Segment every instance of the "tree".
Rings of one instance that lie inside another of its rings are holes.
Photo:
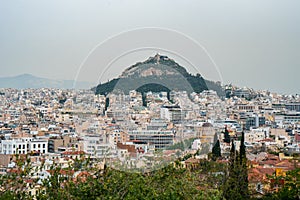
[[[18,158],[16,162],[17,164],[17,173],[9,173],[0,177],[0,199],[54,199],[76,200],[85,199],[220,199],[220,192],[216,189],[209,187],[214,182],[210,180],[208,184],[201,182],[197,173],[187,169],[179,167],[175,167],[171,164],[157,170],[145,173],[132,173],[125,171],[121,171],[106,167],[106,169],[100,169],[92,164],[96,161],[84,158],[76,160],[77,164],[70,163],[68,167],[64,168],[59,164],[53,164],[49,170],[51,175],[45,179],[33,178],[31,174],[31,164],[29,159]],[[34,196],[30,194],[29,190],[35,188],[37,193]],[[85,174],[82,176],[73,177],[78,172]],[[207,186],[205,189],[199,189],[200,184]],[[44,170],[43,164],[37,171],[38,170]],[[29,180],[33,180],[30,185],[28,183]],[[213,167],[208,166],[207,171]]]
[[[218,136],[217,131],[214,136],[213,144],[214,143],[215,145],[218,139]]]
[[[271,187],[274,188],[275,187],[279,189],[279,191],[274,193],[268,193],[263,199],[273,199],[277,200],[284,199],[289,200],[296,199],[300,199],[300,167],[295,169],[287,172],[285,176],[280,176],[272,175],[274,176],[269,176],[269,180],[273,180],[272,181]]]
[[[235,148],[234,141],[232,140],[231,150],[230,151],[229,166],[227,177],[228,175],[227,180],[224,185],[223,194],[225,199],[241,199],[241,197],[239,194],[239,183],[237,182],[238,178],[238,174],[237,167],[236,162],[237,164],[237,152]]]
[[[145,93],[142,93],[142,105],[145,107],[147,107],[147,98]]]
[[[246,161],[246,148],[244,142],[245,144],[245,136],[243,131],[242,133],[241,141],[240,150],[240,155],[239,153],[240,159],[240,163],[241,165],[246,163],[247,159]]]
[[[244,142],[242,142],[240,149],[240,152],[236,151],[234,143],[232,139],[232,144],[230,152],[230,156],[228,173],[228,177],[226,182],[224,185],[223,194],[225,199],[244,199],[248,198],[249,194],[248,189],[248,179],[247,166],[247,162],[244,144]],[[243,133],[242,140],[243,141],[244,141],[244,135]]]
[[[213,147],[212,150],[212,159],[215,160],[220,157],[221,157],[221,152],[220,143],[218,139],[217,141]]]
[[[239,161],[239,165],[240,174],[239,179],[240,183],[241,193],[244,197],[248,197],[249,196],[248,183],[248,176],[247,163],[246,152],[246,148],[244,143],[245,141],[245,137],[244,132],[242,132],[241,145],[240,144]]]
[[[109,97],[106,97],[105,102],[105,112],[109,106],[110,101],[109,103]]]
[[[224,142],[226,143],[230,143],[230,137],[229,132],[227,128],[228,127],[225,127],[224,136]]]

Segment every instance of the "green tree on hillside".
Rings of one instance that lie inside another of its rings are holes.
[[[224,142],[226,143],[230,143],[230,137],[229,132],[227,128],[228,127],[225,127],[224,136]]]
[[[221,149],[219,140],[217,140],[217,141],[213,147],[212,150],[212,159],[215,160],[216,160],[221,157]]]
[[[230,156],[228,174],[227,180],[224,185],[223,192],[224,198],[227,199],[246,199],[249,197],[248,184],[247,162],[246,154],[245,150],[244,141],[244,134],[243,132],[242,139],[240,148],[240,152],[236,151],[233,139],[232,144],[230,152]]]
[[[248,172],[247,165],[246,150],[245,143],[244,145],[245,139],[245,135],[243,131],[242,133],[241,144],[240,148],[239,157],[239,166],[240,174],[239,179],[240,183],[241,193],[244,197],[248,197],[249,196],[248,183]]]

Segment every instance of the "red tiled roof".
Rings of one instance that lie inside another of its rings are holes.
[[[66,151],[61,154],[66,155],[82,155],[86,153],[83,151]]]
[[[195,164],[200,163],[200,160],[198,159],[193,158],[189,158],[184,162],[187,163],[197,163]]]
[[[251,168],[248,173],[248,178],[249,182],[262,182],[263,180],[263,174],[262,174],[255,168]]]
[[[279,156],[272,154],[267,154],[267,158],[270,159],[277,159],[278,161],[279,157]]]
[[[260,164],[255,160],[251,161],[250,160],[251,164],[257,165],[255,164]]]
[[[276,167],[280,168],[284,168],[290,170],[294,169],[295,168],[293,163],[292,163],[288,160],[282,160],[282,161],[276,164]]]
[[[127,149],[129,153],[135,153],[136,152],[135,145],[126,145],[121,143],[117,143],[117,148],[120,149]]]
[[[260,142],[274,142],[274,140],[270,138],[265,138],[267,139],[260,140]]]
[[[261,182],[265,180],[267,175],[271,175],[274,174],[275,170],[274,168],[268,168],[256,167],[258,168],[253,168],[249,169],[248,176],[248,180],[251,182]]]
[[[14,169],[8,169],[7,172],[10,173],[15,173],[19,174],[23,171],[20,169],[12,168]]]
[[[259,172],[260,173],[266,175],[266,174],[271,175],[275,172],[275,169],[273,168],[258,168],[260,167],[256,168]]]

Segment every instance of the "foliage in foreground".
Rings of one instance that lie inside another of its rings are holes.
[[[51,172],[52,175],[47,179],[43,180],[40,187],[36,187],[38,180],[32,182],[28,181],[30,176],[29,169],[27,175],[24,171],[21,173],[13,173],[0,177],[0,181],[1,185],[4,190],[0,190],[0,199],[33,199],[34,196],[30,195],[28,191],[33,188],[37,189],[36,199],[113,199],[221,199],[221,194],[213,185],[209,186],[199,181],[200,175],[204,173],[208,175],[209,173],[204,171],[210,168],[208,161],[201,163],[202,167],[194,171],[171,165],[153,172],[145,173],[131,173],[107,168],[104,170],[98,170],[91,168],[86,164],[81,164],[79,168],[75,169],[74,164],[67,169],[63,169],[64,172],[62,176],[62,169],[57,165],[52,167]],[[85,171],[87,175],[76,180],[73,175],[74,170]],[[21,165],[19,169],[25,169]],[[207,189],[200,189],[205,187]]]
[[[107,167],[103,170],[97,168],[87,159],[81,158],[77,160],[67,168],[62,169],[60,165],[54,164],[50,169],[51,176],[46,179],[41,180],[32,178],[32,172],[35,171],[43,170],[43,165],[36,169],[31,166],[29,157],[20,159],[16,161],[17,165],[13,172],[6,175],[0,175],[0,199],[63,199],[67,200],[94,199],[197,199],[249,199],[250,195],[247,189],[248,185],[246,168],[245,151],[243,146],[238,154],[233,145],[229,164],[211,160],[199,160],[196,165],[187,166],[187,168],[183,168],[180,160],[168,166],[158,170],[146,173],[133,173],[117,170]],[[278,189],[278,192],[273,192],[269,194],[265,194],[261,199],[300,199],[300,168],[286,173],[285,177],[268,177],[273,181],[271,187]],[[36,196],[30,194],[31,189],[36,189]],[[75,178],[74,174],[82,172],[83,176],[79,176]]]

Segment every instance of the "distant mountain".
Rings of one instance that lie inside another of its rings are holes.
[[[105,83],[97,85],[94,89],[96,94],[101,94],[105,95],[111,92],[117,92],[121,91],[127,93],[131,90],[136,90],[140,92],[155,91],[155,92],[162,91],[167,91],[173,90],[182,91],[186,91],[189,93],[194,92],[198,93],[204,90],[212,89],[216,91],[220,96],[224,96],[224,92],[220,84],[216,83],[212,81],[206,81],[200,74],[194,75],[188,73],[186,69],[178,64],[174,60],[158,54],[153,57],[148,58],[145,62],[139,62],[126,69],[119,77]]]
[[[0,77],[0,88],[14,88],[18,89],[31,88],[37,89],[35,88],[55,88],[68,89],[72,89],[73,87],[74,81],[72,80],[55,80],[44,78],[34,76],[30,74],[24,74],[20,75],[11,77]],[[91,88],[92,84],[93,83],[83,82],[76,82],[76,89],[87,89]]]

